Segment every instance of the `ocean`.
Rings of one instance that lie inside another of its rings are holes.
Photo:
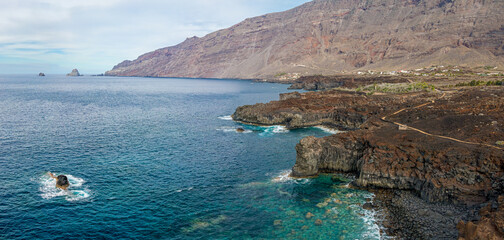
[[[264,127],[245,125],[232,121],[230,116],[238,106],[278,100],[278,93],[288,92],[287,85],[236,80],[156,78],[85,77],[10,75],[1,75],[0,83],[0,239],[285,239],[380,239],[379,230],[374,219],[375,213],[361,207],[372,194],[366,191],[348,188],[349,178],[337,175],[324,175],[314,179],[292,179],[287,176],[296,159],[295,145],[305,136],[326,137],[330,132],[319,128],[288,130],[280,126]],[[47,171],[68,176],[71,185],[68,191],[55,189],[55,181],[47,176]],[[235,131],[239,126],[246,132],[239,133]]]

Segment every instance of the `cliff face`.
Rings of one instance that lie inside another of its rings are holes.
[[[501,87],[462,90],[449,93],[435,102],[419,108],[412,108],[390,117],[389,122],[377,118],[387,114],[387,110],[378,114],[378,117],[372,117],[360,126],[360,130],[335,135],[319,139],[305,138],[297,145],[297,161],[293,169],[293,175],[301,177],[317,175],[322,172],[355,172],[359,174],[356,184],[361,186],[413,190],[426,200],[433,202],[449,202],[471,204],[479,204],[495,198],[504,191],[504,148],[496,145],[504,136],[502,125],[504,102],[504,94]],[[423,131],[427,134],[407,128],[401,128],[391,122],[398,122]],[[454,139],[477,144],[470,144],[454,141]],[[429,102],[431,99],[419,98],[423,101]]]
[[[480,204],[503,192],[502,172],[504,151],[491,149],[480,146],[473,146],[451,142],[430,137],[410,131],[400,131],[394,126],[377,122],[379,129],[354,131],[320,139],[306,138],[301,141],[296,148],[297,152],[297,162],[293,169],[293,176],[313,176],[323,172],[355,172],[360,174],[356,184],[363,187],[373,187],[412,190],[418,193],[422,198],[432,202],[449,202],[469,204]]]
[[[493,240],[504,239],[504,196],[499,196],[496,200],[491,202],[486,206],[480,210],[479,214],[481,217],[481,219],[475,223],[471,222],[466,223],[462,220],[457,226],[460,232],[459,236],[459,240],[480,239],[491,239]]]
[[[237,121],[259,124],[284,124],[290,128],[305,127],[323,124],[356,130],[338,134],[319,139],[312,137],[302,139],[296,148],[297,158],[292,174],[296,177],[316,176],[320,173],[345,172],[353,172],[359,175],[356,184],[365,187],[373,187],[412,190],[430,202],[449,202],[469,204],[479,204],[495,198],[504,191],[504,146],[498,145],[504,138],[504,92],[501,87],[474,87],[441,92],[371,95],[351,92],[331,91],[283,94],[281,100],[263,104],[239,107],[232,117]],[[425,132],[424,133],[403,127],[399,127],[394,121]],[[474,143],[468,144],[453,139]],[[398,114],[390,115],[402,109]],[[388,116],[385,121],[380,118]]]
[[[334,90],[329,91],[300,93],[295,92],[280,95],[280,101],[275,101],[265,104],[261,104],[249,105],[238,107],[232,116],[235,121],[240,121],[246,123],[266,125],[284,125],[290,129],[316,126],[321,125],[343,129],[357,129],[371,117],[383,112],[397,110],[406,104],[412,104],[419,103],[423,99],[435,98],[436,94],[430,93],[415,93],[399,95],[369,95],[362,93]]]
[[[248,19],[229,28],[212,33],[202,38],[193,37],[176,46],[164,48],[145,54],[133,61],[124,61],[106,73],[107,75],[130,76],[198,77],[219,78],[269,78],[281,72],[295,72],[303,74],[331,74],[335,71],[361,69],[392,70],[430,66],[435,64],[504,66],[504,15],[500,13],[504,8],[504,2],[499,0],[379,0],[375,1],[359,0],[316,0],[288,11],[270,14]]]

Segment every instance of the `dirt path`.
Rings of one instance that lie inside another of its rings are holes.
[[[433,101],[425,103],[415,107],[411,108],[404,108],[389,115],[381,118],[384,121],[392,123],[407,130],[412,130],[420,133],[425,135],[440,138],[450,140],[461,143],[475,145],[481,145],[493,148],[495,149],[504,150],[504,148],[498,147],[490,144],[471,142],[461,140],[453,138],[446,136],[438,135],[429,133],[422,130],[405,125],[400,123],[387,120],[390,117],[398,114],[404,111],[411,109],[415,109],[423,107],[428,105],[433,104],[437,101],[433,99]],[[443,93],[443,95],[437,99],[440,99],[446,96],[446,93]]]

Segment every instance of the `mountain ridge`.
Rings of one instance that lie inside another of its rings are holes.
[[[376,1],[358,0],[315,0],[287,11],[269,14],[247,19],[228,28],[211,33],[201,38],[192,37],[177,45],[160,49],[144,54],[132,61],[126,60],[116,66],[105,74],[115,76],[187,77],[204,78],[227,78],[268,79],[280,73],[321,74],[335,74],[341,71],[409,69],[434,65],[441,65],[482,66],[480,65],[504,66],[504,16],[498,13],[504,9],[504,2],[496,0],[380,0]]]

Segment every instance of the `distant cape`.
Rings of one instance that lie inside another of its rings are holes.
[[[494,0],[378,0],[374,1],[356,0],[316,0],[284,12],[268,14],[248,19],[229,28],[217,31],[200,38],[194,36],[175,46],[160,49],[143,55],[132,61],[124,61],[105,74],[113,76],[193,77],[200,78],[270,78],[276,75],[288,73],[311,74],[334,74],[340,71],[413,69],[432,65],[491,66],[504,66],[504,1]]]

